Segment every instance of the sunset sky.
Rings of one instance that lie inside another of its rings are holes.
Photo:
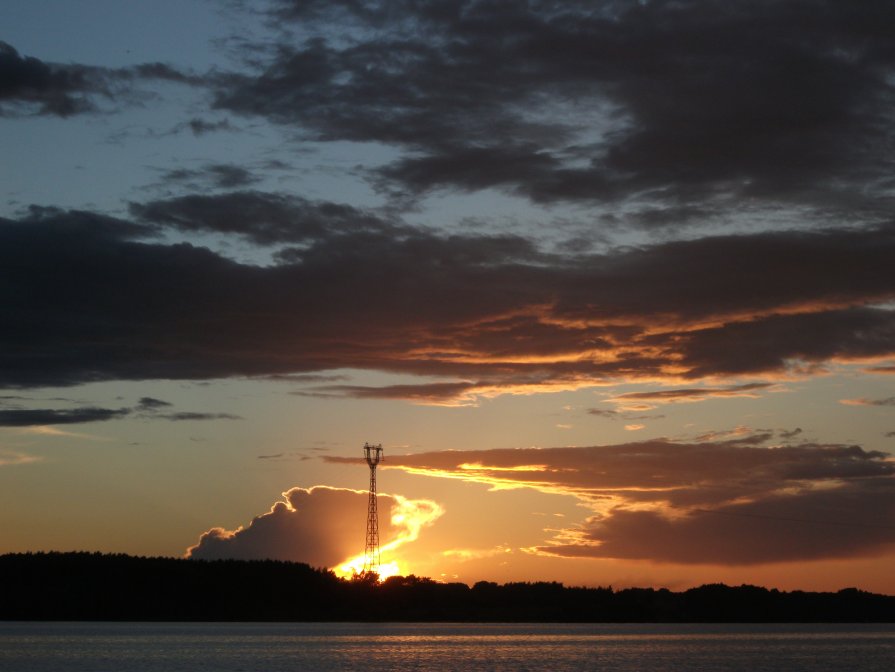
[[[689,587],[714,581],[816,591],[849,587],[895,594],[895,13],[895,2],[810,0],[374,2],[358,0],[4,0],[0,19],[0,551],[85,550],[147,555],[289,559],[334,568],[363,551],[368,470],[362,459],[363,442],[383,443],[386,459],[378,471],[383,559],[402,572],[461,582],[555,580],[574,585]]]

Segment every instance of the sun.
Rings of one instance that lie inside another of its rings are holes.
[[[333,569],[334,573],[339,577],[345,579],[350,579],[360,575],[363,571],[365,558],[364,553],[351,558]],[[402,576],[402,571],[397,561],[391,561],[391,562],[379,564],[378,579],[380,583],[393,576]]]

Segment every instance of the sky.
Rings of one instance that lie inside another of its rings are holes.
[[[569,585],[688,587],[714,582],[810,590],[864,589],[895,595],[895,57],[894,3],[809,0],[372,2],[363,0],[6,0],[0,18],[0,552],[79,550],[202,558],[277,558],[340,570],[364,551],[368,472],[361,450],[367,440],[385,447],[378,477],[383,568],[451,582],[559,580]]]

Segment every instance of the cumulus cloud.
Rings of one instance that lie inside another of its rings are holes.
[[[362,491],[316,486],[308,489],[297,487],[283,493],[284,500],[276,502],[268,512],[255,517],[248,526],[229,531],[222,528],[212,528],[201,535],[197,544],[186,550],[187,557],[202,559],[273,559],[308,563],[314,566],[333,568],[363,550],[368,492]],[[378,494],[381,546],[392,550],[401,544],[415,540],[422,526],[429,525],[441,515],[441,508],[436,503],[426,500],[410,500],[398,495]]]
[[[575,496],[596,513],[582,525],[560,531],[555,538],[530,550],[535,553],[580,557],[632,558],[685,563],[749,564],[810,559],[872,555],[895,541],[895,462],[889,454],[845,445],[803,444],[773,447],[759,445],[772,439],[773,433],[755,434],[733,430],[730,439],[687,444],[661,440],[581,448],[507,449],[432,452],[413,455],[391,455],[387,467],[435,477],[445,477],[487,484],[497,489],[524,487]],[[324,457],[326,461],[341,462],[348,458]]]

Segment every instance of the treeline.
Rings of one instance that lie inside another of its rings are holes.
[[[477,583],[471,587],[461,583],[441,583],[413,576],[390,578],[383,582],[338,579],[332,572],[303,564],[273,561],[204,561],[167,558],[148,558],[92,553],[29,553],[0,555],[0,620],[294,621],[444,621],[521,622],[895,622],[895,598],[847,588],[836,593],[784,592],[751,586],[729,587],[718,583],[675,593],[665,589],[626,589],[566,587],[559,583]]]

